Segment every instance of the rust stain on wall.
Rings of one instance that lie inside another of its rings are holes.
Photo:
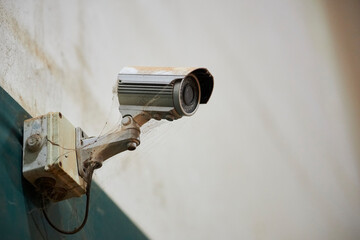
[[[7,12],[6,11],[3,6],[0,5],[0,21],[1,23],[5,23],[10,29],[14,36],[32,55],[36,56],[39,60],[43,62],[46,67],[53,73],[58,74],[62,72],[62,70],[56,66],[55,62],[48,56],[45,53],[38,45],[36,41],[32,38],[27,30],[21,27],[16,19]]]
[[[84,76],[84,72],[91,74],[91,69],[84,56],[81,47],[81,43],[72,50],[76,53],[81,69],[65,69],[57,64],[57,63],[31,35],[29,31],[20,24],[15,17],[10,14],[0,2],[0,22],[3,28],[8,30],[22,47],[43,64],[44,68],[40,71],[48,71],[51,76],[55,79],[55,82],[61,86],[62,90],[68,92],[71,97],[76,102],[85,110],[83,111],[92,112],[95,108],[99,115],[106,115],[103,109],[96,100],[89,89]],[[15,89],[11,89],[11,86],[3,86],[14,95],[21,105],[28,109],[34,110],[34,106],[35,101],[27,102],[21,96]],[[32,74],[39,76],[33,79],[35,81],[44,81],[43,76],[39,74],[39,69],[33,69]],[[2,76],[2,80],[5,80],[5,76]],[[9,46],[10,49],[16,46]],[[8,66],[9,70],[12,66]],[[36,107],[34,111],[38,111]],[[24,72],[24,75],[29,74]],[[30,58],[29,61],[33,61]]]

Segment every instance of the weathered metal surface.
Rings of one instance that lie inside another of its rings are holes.
[[[95,162],[99,168],[101,167],[103,162],[109,158],[119,153],[123,152],[127,150],[135,150],[140,143],[140,127],[132,118],[127,116],[123,118],[122,125],[119,131],[114,132],[103,136],[95,137],[87,137],[81,128],[76,128],[76,149],[77,161],[79,170],[79,174],[85,179],[87,179],[85,168],[92,162]]]
[[[120,72],[120,74],[135,74],[154,75],[158,75],[179,76],[183,75],[184,76],[190,73],[196,69],[198,68],[193,67],[157,67],[137,66],[131,66],[127,67],[124,67]]]
[[[32,117],[23,109],[0,87],[0,188],[0,229],[1,235],[0,239],[131,239],[148,239],[132,222],[112,201],[99,187],[95,182],[92,186],[92,197],[90,203],[89,219],[83,230],[76,234],[67,236],[57,232],[48,225],[41,211],[40,204],[40,200],[33,187],[22,175],[23,121]],[[85,197],[75,198],[51,205],[48,210],[49,216],[57,226],[69,229],[75,228],[82,219],[84,212]]]
[[[55,113],[50,113],[38,117],[25,120],[24,125],[24,145],[23,150],[24,154],[23,161],[23,174],[25,178],[37,188],[45,191],[49,198],[54,201],[59,201],[74,197],[79,197],[85,193],[86,186],[86,182],[79,176],[75,148],[75,128],[60,112]],[[52,181],[53,185],[48,184],[45,179]],[[45,190],[43,185],[48,186]]]

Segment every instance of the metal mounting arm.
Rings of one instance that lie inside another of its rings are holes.
[[[97,168],[101,167],[103,162],[109,158],[117,154],[127,150],[133,151],[140,143],[140,126],[135,122],[133,118],[129,116],[125,116],[122,120],[121,130],[103,136],[97,137],[87,137],[81,128],[76,128],[76,151],[79,174],[85,179],[87,179],[86,173],[86,169],[90,163],[95,163]]]

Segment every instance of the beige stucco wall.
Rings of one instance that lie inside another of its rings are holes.
[[[98,135],[110,115],[116,121],[117,109],[112,104],[112,91],[118,70],[127,65],[164,66],[205,66],[212,72],[215,78],[215,89],[208,105],[201,106],[195,116],[170,123],[155,124],[145,127],[141,145],[135,152],[125,153],[111,159],[95,174],[95,179],[111,197],[144,231],[151,239],[356,239],[360,238],[359,117],[356,102],[359,98],[358,77],[359,49],[354,39],[359,39],[359,25],[353,22],[359,15],[359,3],[344,0],[344,5],[328,1],[199,1],[142,1],[0,1],[0,86],[10,93],[33,116],[59,110],[76,126],[80,126],[90,135]],[[340,33],[348,37],[342,38],[337,37]]]

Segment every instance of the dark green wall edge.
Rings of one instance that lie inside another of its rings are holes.
[[[96,183],[92,184],[89,216],[88,221],[84,228],[79,232],[73,235],[65,235],[57,232],[47,223],[41,211],[40,198],[35,192],[33,187],[22,176],[22,163],[23,121],[31,117],[4,89],[0,87],[0,239],[81,239],[148,239],[101,189]],[[48,214],[56,225],[68,230],[71,230],[81,222],[84,214],[85,202],[85,197],[66,200],[57,204],[50,205]]]

